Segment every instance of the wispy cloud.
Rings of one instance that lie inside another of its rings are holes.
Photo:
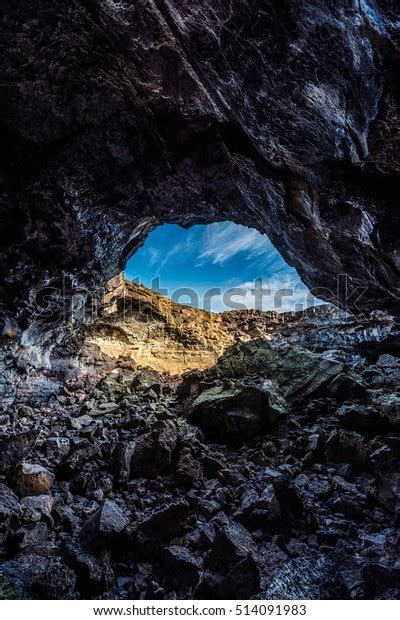
[[[272,244],[266,236],[262,235],[256,230],[236,225],[231,222],[225,222],[223,223],[210,225],[203,234],[199,258],[205,260],[209,260],[214,264],[222,265],[227,261],[233,258],[240,253],[246,253],[245,260],[251,260],[259,256],[267,254],[274,250]]]

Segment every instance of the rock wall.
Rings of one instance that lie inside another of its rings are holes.
[[[240,341],[245,342],[260,337],[279,347],[291,344],[298,344],[314,351],[341,350],[340,355],[354,355],[356,344],[381,341],[398,333],[398,324],[389,317],[376,315],[363,319],[347,315],[331,305],[318,306],[303,312],[291,313],[263,312],[253,310],[212,313],[177,304],[149,289],[125,280],[122,274],[110,281],[97,319],[87,328],[84,349],[97,350],[114,365],[118,359],[122,365],[131,362],[173,375],[180,375],[189,370],[210,368],[230,345]]]
[[[393,0],[249,0],[201,0],[195,4],[181,0],[85,0],[65,3],[33,1],[21,3],[3,0],[0,26],[2,63],[0,84],[2,185],[0,206],[1,320],[9,329],[25,329],[32,321],[32,310],[44,304],[49,315],[53,306],[36,293],[45,286],[68,296],[73,291],[92,292],[122,269],[125,260],[142,242],[149,231],[160,223],[173,222],[184,225],[229,220],[266,232],[289,263],[297,268],[304,282],[326,300],[347,303],[337,291],[337,273],[347,273],[352,296],[347,305],[399,312],[398,181],[399,56],[397,3]]]

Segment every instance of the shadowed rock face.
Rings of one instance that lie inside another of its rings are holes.
[[[267,233],[288,262],[296,267],[307,286],[335,289],[337,273],[348,273],[351,287],[367,286],[362,307],[400,312],[397,196],[394,191],[398,183],[399,54],[396,0],[222,0],[190,2],[183,0],[86,0],[64,3],[36,0],[20,3],[3,0],[1,26],[2,63],[0,84],[2,178],[0,212],[1,315],[15,318],[23,328],[28,322],[37,289],[45,286],[92,290],[118,272],[127,258],[143,241],[147,233],[159,223],[172,222],[188,225],[229,219]],[[320,297],[337,301],[328,290],[318,292]]]

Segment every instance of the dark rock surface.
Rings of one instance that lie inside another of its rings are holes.
[[[301,0],[130,1],[27,2],[1,1],[0,168],[0,598],[78,598],[159,599],[178,598],[400,598],[400,473],[399,331],[395,318],[400,312],[398,179],[399,175],[399,18],[395,1]],[[237,342],[209,370],[189,373],[182,381],[139,367],[128,358],[110,360],[99,347],[86,341],[85,325],[95,308],[89,303],[159,223],[192,224],[226,220],[253,227],[267,235],[317,296],[365,314],[356,317],[324,309],[280,318],[249,312],[223,318],[233,333],[242,322],[250,342]],[[259,320],[263,338],[254,340]]]
[[[182,0],[120,3],[86,0],[78,4],[2,1],[1,31],[1,133],[2,196],[1,205],[2,322],[8,335],[18,335],[28,324],[32,311],[47,325],[58,323],[61,314],[74,312],[76,321],[83,319],[80,293],[92,292],[116,274],[127,255],[141,244],[147,232],[163,221],[187,225],[228,219],[267,232],[289,263],[295,265],[305,282],[329,300],[338,300],[337,274],[348,274],[353,295],[348,304],[355,306],[361,290],[368,288],[358,305],[399,313],[397,184],[399,171],[398,11],[393,0],[382,0],[372,5],[356,1],[284,0],[199,2],[194,6]],[[24,342],[39,339],[38,330],[31,326]],[[56,289],[64,291],[67,300],[61,307]]]
[[[399,391],[393,374],[397,361],[381,354],[375,365],[361,356],[348,356],[348,347],[321,355],[299,347],[276,346],[259,339],[231,347],[212,369],[188,373],[180,382],[153,372],[116,366],[76,403],[82,380],[68,381],[68,402],[50,397],[47,403],[9,410],[1,429],[3,445],[12,445],[11,439],[32,433],[36,438],[26,463],[25,449],[20,451],[18,463],[14,451],[7,451],[12,467],[4,466],[0,488],[0,593],[9,598],[116,598],[120,599],[221,598],[289,599],[342,598],[400,598],[398,559],[400,540],[400,438],[395,410]],[[202,394],[220,404],[220,390],[240,390],[243,427],[228,426],[222,415],[232,413],[232,402],[224,397],[224,408],[209,408],[206,418],[191,419]],[[251,425],[246,422],[271,416],[271,393],[273,407],[283,407],[272,423]],[[44,494],[26,496],[27,489],[44,491],[42,476],[49,484]],[[221,431],[215,436],[209,433],[205,420]],[[30,477],[28,487],[20,484],[23,475]],[[260,403],[257,396],[263,388],[265,399]]]

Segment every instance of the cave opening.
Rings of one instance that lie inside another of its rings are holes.
[[[298,312],[322,303],[301,280],[297,271],[286,262],[267,236],[254,229],[227,221],[208,224],[200,224],[185,228],[175,224],[165,224],[158,227],[149,234],[143,244],[127,261],[124,273],[126,278],[158,293],[177,303],[206,311],[217,312],[248,310],[273,311],[281,313],[293,311]]]

